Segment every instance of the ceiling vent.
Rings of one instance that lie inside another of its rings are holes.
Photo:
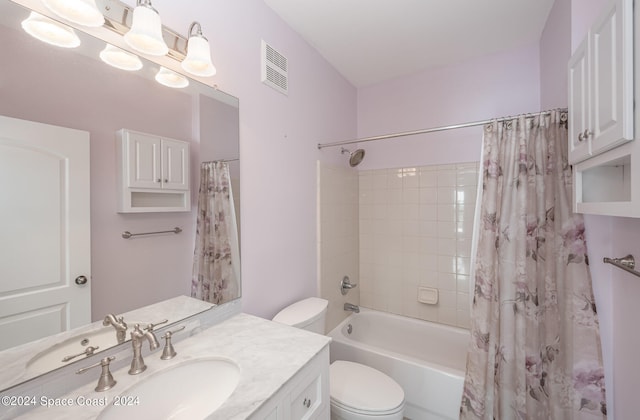
[[[261,81],[267,85],[286,95],[288,94],[288,59],[281,54],[263,40],[262,39],[261,58]]]

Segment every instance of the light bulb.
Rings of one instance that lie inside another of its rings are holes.
[[[80,25],[92,27],[101,27],[104,23],[104,16],[98,9],[94,0],[42,0],[46,7],[59,16],[69,21]]]
[[[81,42],[73,29],[65,25],[35,12],[31,12],[30,16],[25,20],[21,22],[21,26],[27,33],[35,38],[48,44],[65,48],[74,48],[79,46]]]
[[[118,69],[129,71],[136,71],[141,69],[143,65],[139,57],[110,44],[107,44],[105,48],[101,51],[99,55],[102,61]]]
[[[168,54],[168,48],[162,36],[162,27],[160,17],[157,11],[149,5],[138,5],[134,10],[133,15],[132,27],[124,36],[125,42],[134,49],[140,52],[151,55],[162,56]]]
[[[188,79],[184,76],[175,72],[164,67],[161,67],[155,78],[157,82],[165,86],[173,88],[183,88],[188,87],[189,83]]]
[[[199,35],[189,36],[187,51],[187,55],[181,64],[182,68],[189,73],[199,76],[208,77],[216,74],[216,69],[212,63],[209,44],[206,38]]]

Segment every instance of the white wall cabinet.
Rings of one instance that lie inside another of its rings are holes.
[[[569,88],[569,163],[576,163],[616,147],[634,138],[633,83],[633,0],[615,0],[592,26],[587,36],[570,59],[568,68]]]
[[[250,420],[328,420],[330,416],[329,371],[329,347],[328,345],[319,353],[304,367],[289,380],[275,395],[268,400],[255,412],[250,416]]]
[[[190,148],[188,142],[122,129],[117,132],[117,151],[118,167],[117,171],[118,199],[118,212],[124,213],[137,212],[157,212],[190,211],[189,181],[190,173]]]
[[[639,97],[640,75],[638,44],[634,45],[634,27],[640,19],[639,11],[633,9],[633,0],[614,0],[590,29],[587,37],[569,61],[568,73],[569,81],[569,162],[573,164],[574,182],[574,211],[579,213],[631,217],[640,217],[640,142],[635,141],[634,127],[640,126],[639,116],[634,109],[634,97]]]

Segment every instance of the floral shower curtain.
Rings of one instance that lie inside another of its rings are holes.
[[[239,294],[239,259],[237,229],[228,163],[219,161],[217,162],[205,162],[201,164],[197,222],[191,290],[191,297],[218,304],[237,298]]]
[[[571,211],[572,170],[567,162],[567,138],[566,113],[552,111],[532,117],[520,116],[511,120],[487,124],[484,129],[483,190],[475,269],[475,288],[472,312],[471,336],[461,409],[461,419],[505,420],[510,419],[606,419],[604,379],[598,323],[587,258],[583,218]]]

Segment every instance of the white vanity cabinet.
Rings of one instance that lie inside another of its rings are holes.
[[[190,175],[190,155],[188,142],[168,138],[129,130],[123,129],[117,132],[118,186],[118,212],[124,213],[139,212],[157,212],[190,211],[189,179]]]
[[[250,416],[250,420],[308,420],[319,419],[328,420],[330,416],[329,377],[329,347],[328,345],[319,353],[281,388],[274,396],[267,401],[255,412]]]
[[[634,108],[634,97],[638,95],[640,80],[638,45],[634,45],[634,26],[638,19],[638,11],[634,9],[632,0],[613,0],[591,27],[586,38],[570,59],[568,69],[569,93],[569,163],[573,164],[574,182],[574,211],[579,213],[634,217],[640,217],[640,155],[639,142],[634,140],[634,127],[639,125]]]
[[[634,138],[633,105],[633,0],[615,0],[592,26],[587,36],[570,59],[568,68],[569,88],[569,163],[576,163],[611,149]]]

